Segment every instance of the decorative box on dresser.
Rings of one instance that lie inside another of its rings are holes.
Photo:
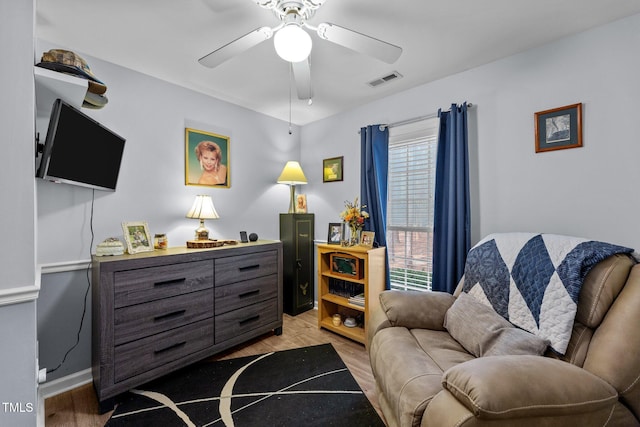
[[[318,327],[327,329],[361,343],[366,344],[366,329],[372,308],[379,305],[379,295],[385,288],[386,275],[385,258],[385,247],[371,248],[363,246],[344,247],[339,245],[327,244],[317,244],[318,283]],[[344,321],[346,317],[353,317],[359,323],[353,327],[345,326]],[[362,298],[358,304],[350,302],[350,296],[362,294]],[[333,318],[336,314],[340,315],[340,322],[335,323]]]
[[[92,302],[92,374],[101,412],[112,409],[116,396],[132,388],[194,362],[271,331],[278,335],[282,333],[282,246],[280,241],[260,241],[209,249],[190,249],[178,247],[130,255],[93,257]]]
[[[283,244],[283,272],[284,312],[294,316],[313,308],[314,302],[314,256],[313,252],[314,236],[314,214],[280,214],[280,239]]]

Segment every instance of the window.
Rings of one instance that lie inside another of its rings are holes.
[[[418,122],[389,128],[389,156],[387,218],[387,247],[389,262],[391,289],[431,291],[435,174],[437,143],[438,119],[433,118]]]

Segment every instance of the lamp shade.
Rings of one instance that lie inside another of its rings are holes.
[[[296,24],[290,24],[277,31],[274,37],[274,46],[277,53],[283,60],[290,62],[300,62],[306,59],[310,54],[312,47],[312,40],[309,34]]]
[[[218,219],[219,216],[213,204],[211,196],[205,195],[197,195],[195,200],[191,208],[186,216],[187,218],[200,219]]]
[[[299,184],[307,184],[307,180],[301,167],[298,161],[288,161],[285,166],[277,180],[277,183],[282,184],[296,185]]]

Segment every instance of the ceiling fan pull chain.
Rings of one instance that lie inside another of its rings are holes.
[[[293,66],[292,63],[289,63],[289,127],[288,132],[290,136],[292,133],[291,116],[292,118],[292,93],[291,89],[292,83],[292,70]]]

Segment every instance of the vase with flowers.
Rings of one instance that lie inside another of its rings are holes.
[[[359,206],[357,196],[353,202],[345,201],[345,209],[339,214],[342,220],[344,225],[343,237],[342,246],[353,246],[359,244],[359,237],[364,225],[365,220],[369,218],[369,214],[364,209],[366,205]],[[349,236],[345,235],[347,230],[349,231]]]

